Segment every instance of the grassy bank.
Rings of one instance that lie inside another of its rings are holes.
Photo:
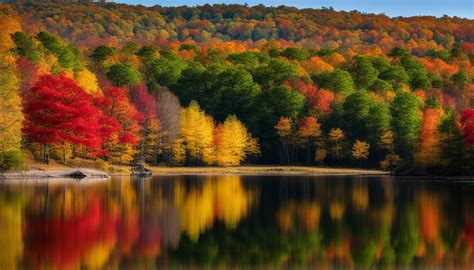
[[[24,172],[36,170],[40,171],[65,170],[83,168],[93,169],[106,172],[110,175],[126,175],[130,174],[130,167],[127,165],[120,166],[99,160],[90,160],[77,158],[69,161],[66,166],[53,160],[48,164],[30,159],[20,171],[20,172]]]
[[[154,174],[155,175],[201,175],[216,174],[261,175],[377,175],[388,174],[387,172],[378,170],[350,169],[352,168],[330,168],[318,167],[296,166],[241,166],[237,167],[150,167]]]
[[[211,174],[264,175],[375,175],[388,174],[384,171],[362,169],[346,168],[312,167],[306,166],[249,166],[227,167],[159,167],[147,166],[156,176],[161,175],[207,175]],[[47,165],[41,162],[29,161],[22,172],[36,170],[42,171],[63,170],[78,168],[87,168],[94,169],[106,172],[111,176],[118,175],[126,175],[130,174],[130,167],[126,165],[120,166],[107,163],[88,160],[76,159],[69,162],[67,166],[61,164],[53,161]]]

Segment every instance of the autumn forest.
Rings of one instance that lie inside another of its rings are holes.
[[[466,175],[474,173],[474,20],[455,17],[389,17],[382,15],[337,11],[331,8],[313,9],[236,5],[208,5],[193,7],[148,7],[109,3],[31,3],[0,4],[0,170],[19,170],[32,161],[48,163],[54,162],[72,165],[87,162],[102,166],[143,162],[150,165],[185,166],[236,166],[242,164],[271,164],[373,168],[405,172],[450,175]]]

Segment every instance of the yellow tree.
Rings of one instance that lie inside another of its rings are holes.
[[[216,163],[221,166],[238,166],[249,154],[259,154],[259,149],[258,144],[255,138],[253,138],[244,125],[238,120],[236,116],[229,116],[224,123],[217,126],[215,132],[214,143],[216,147]]]
[[[21,135],[21,124],[23,117],[21,110],[21,100],[19,96],[19,81],[16,72],[15,63],[15,59],[11,52],[14,45],[10,35],[22,30],[17,16],[13,10],[9,5],[1,4],[0,7],[0,167],[13,167],[18,164],[11,164],[13,158],[21,155],[20,149]],[[7,165],[7,159],[11,160]]]
[[[172,143],[171,147],[171,151],[172,155],[171,160],[173,164],[177,165],[181,165],[185,162],[186,158],[186,150],[184,146],[184,142],[183,138],[178,138]]]
[[[307,149],[308,157],[308,162],[310,162],[311,153],[313,144],[315,143],[317,138],[320,137],[321,133],[320,125],[316,117],[312,116],[308,116],[306,117],[302,117],[299,122],[299,126],[298,130],[296,134],[298,144]]]
[[[369,154],[370,144],[364,141],[362,141],[356,140],[356,141],[353,146],[352,151],[352,157],[360,161],[360,162],[364,159],[368,159]]]
[[[302,63],[302,65],[308,73],[321,73],[326,71],[331,72],[334,70],[334,67],[329,64],[317,56],[315,56],[310,59]]]
[[[315,161],[320,164],[323,164],[325,159],[326,159],[327,155],[327,150],[326,150],[322,148],[318,148],[315,153]]]
[[[328,140],[332,143],[332,146],[331,151],[335,159],[340,159],[343,155],[343,141],[345,137],[345,135],[343,131],[339,128],[334,128],[332,129],[331,129],[328,136]]]
[[[153,164],[157,164],[159,156],[161,152],[161,136],[162,136],[160,123],[158,119],[153,118],[148,121],[146,132],[145,130],[144,135],[146,137],[145,144],[145,160]]]
[[[202,163],[210,165],[214,162],[214,156],[213,137],[214,123],[212,118],[204,113],[200,108],[197,102],[193,101],[187,108],[182,109],[180,123],[180,131],[186,153],[191,158],[191,162],[196,163]]]
[[[281,117],[278,122],[274,127],[276,130],[277,135],[279,136],[282,143],[282,147],[280,153],[280,163],[289,163],[290,161],[290,155],[289,146],[292,140],[293,134],[293,122],[291,118],[285,117]]]
[[[77,72],[75,76],[75,80],[79,86],[83,88],[87,92],[95,96],[96,96],[101,94],[95,74],[86,69]]]
[[[133,160],[135,155],[139,152],[133,145],[120,143],[119,139],[117,135],[113,135],[109,147],[108,161],[115,163],[120,165],[129,163]]]
[[[393,152],[394,148],[394,139],[393,132],[391,131],[387,131],[381,135],[379,144],[381,149],[384,149],[390,151],[388,152]]]

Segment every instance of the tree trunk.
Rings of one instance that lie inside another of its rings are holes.
[[[283,161],[282,157],[283,155],[283,146],[281,142],[279,145],[279,164],[281,165]]]
[[[65,143],[62,143],[63,157],[63,165],[66,165],[67,158],[66,157],[66,148]]]
[[[71,147],[71,159],[75,159],[76,157],[76,148],[75,144],[72,144]]]
[[[44,149],[44,154],[43,158],[45,163],[48,164],[49,164],[49,145],[47,144],[45,144],[43,145]]]
[[[311,149],[311,144],[308,145],[307,158],[307,162],[309,166],[311,163],[311,153],[312,147]]]
[[[293,165],[295,161],[295,142],[293,141],[291,145],[291,160],[290,164]]]
[[[145,163],[145,147],[146,143],[147,127],[149,125],[145,124],[144,126],[143,137],[141,144],[140,157],[141,162],[144,163]]]
[[[140,153],[141,151],[140,155],[140,159],[142,163],[145,163],[145,139],[143,139],[141,143],[141,148]]]
[[[158,143],[155,150],[154,157],[154,165],[157,165],[158,163],[159,158],[161,153],[162,143],[162,141],[161,134],[158,140]]]

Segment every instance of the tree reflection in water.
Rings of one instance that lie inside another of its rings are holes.
[[[411,181],[386,177],[314,177],[166,176],[147,180],[123,178],[97,184],[53,185],[0,185],[0,269],[31,268],[57,269],[98,268],[152,268],[160,266],[315,266],[329,268],[362,268],[409,265],[423,267],[474,267],[474,200],[471,186],[460,183]]]

